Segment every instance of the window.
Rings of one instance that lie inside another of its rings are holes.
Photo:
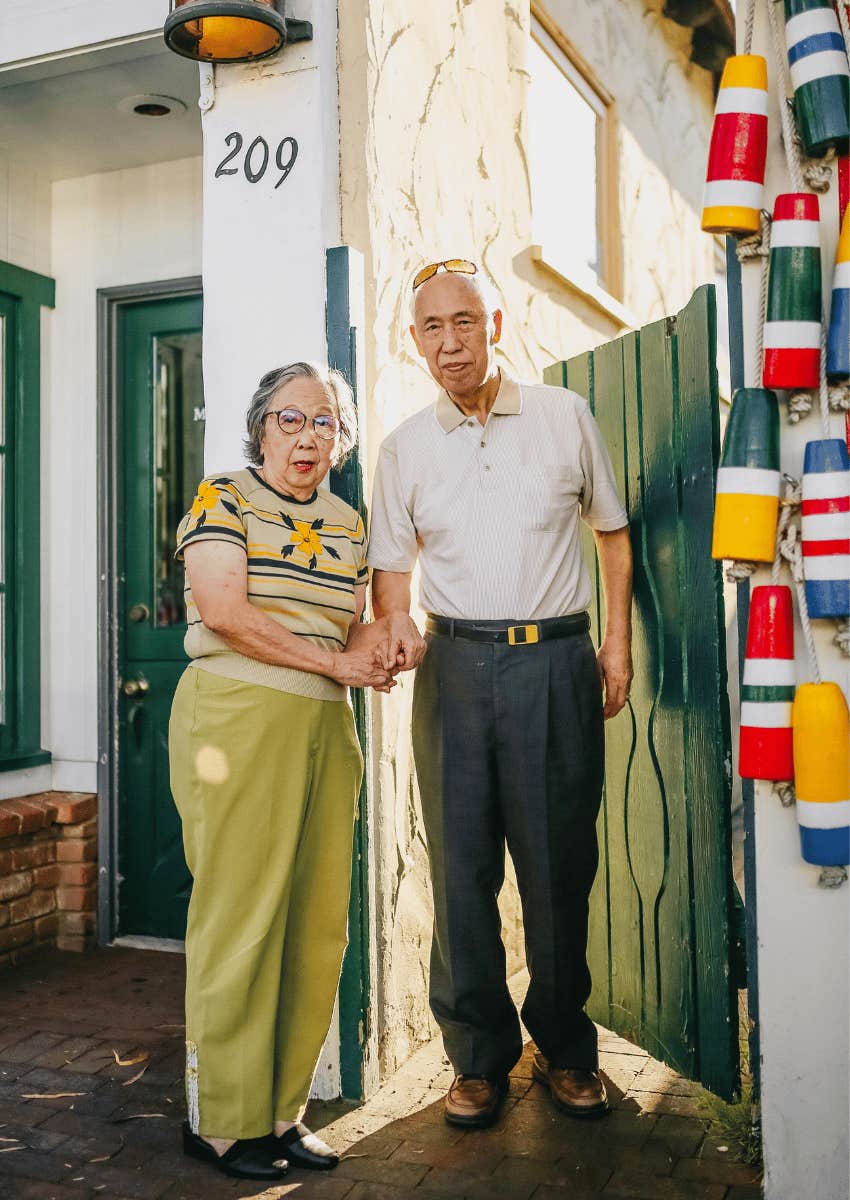
[[[612,98],[591,77],[588,69],[577,65],[578,59],[554,27],[534,17],[528,59],[530,78],[528,122],[535,256],[569,282],[595,297],[603,293],[618,299],[620,294],[616,172],[616,135]]]
[[[41,749],[40,624],[40,335],[41,305],[53,306],[54,288],[52,279],[0,262],[0,770],[16,769],[49,761],[50,755]]]

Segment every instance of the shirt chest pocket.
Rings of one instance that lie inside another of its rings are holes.
[[[580,470],[570,465],[537,463],[522,467],[521,476],[520,497],[525,513],[525,524],[530,530],[551,531],[561,530],[573,517],[581,495],[583,480]]]

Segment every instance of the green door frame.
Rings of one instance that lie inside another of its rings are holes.
[[[373,1034],[372,1005],[370,858],[369,831],[370,827],[371,735],[368,706],[362,689],[351,692],[356,722],[366,767],[359,802],[353,849],[353,867],[348,930],[348,942],[339,989],[341,1095],[349,1099],[363,1099],[369,1089],[369,1049]],[[326,251],[326,328],[329,365],[341,371],[353,389],[355,402],[359,407],[358,380],[358,343],[363,331],[363,268],[360,254],[343,245]],[[366,516],[363,482],[363,449],[361,445],[340,471],[331,472],[331,490]]]
[[[99,805],[98,942],[103,945],[111,943],[116,935],[118,911],[118,693],[118,616],[119,566],[117,521],[121,448],[119,441],[117,336],[119,308],[139,301],[172,298],[202,292],[201,277],[184,278],[97,290],[98,363],[97,432],[98,442],[98,572],[100,583],[98,601],[98,784]]]

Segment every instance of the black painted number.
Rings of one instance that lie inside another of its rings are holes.
[[[262,136],[258,136],[251,142],[246,151],[243,162],[243,169],[246,180],[252,184],[258,183],[264,176],[269,166],[270,154],[269,145]],[[298,143],[294,137],[287,136],[278,144],[275,154],[275,163],[281,174],[275,186],[275,190],[281,186],[294,167],[299,151]],[[238,174],[238,167],[226,166],[240,153],[245,141],[241,133],[233,131],[225,139],[225,144],[232,147],[216,168],[214,178]]]
[[[275,186],[275,191],[283,183],[293,168],[298,155],[298,143],[292,136],[284,138],[279,144],[276,153],[276,163],[277,167],[282,173],[280,178]],[[287,145],[289,149],[288,157],[284,163],[282,156],[284,149]]]
[[[251,144],[246,152],[244,163],[245,178],[252,183],[258,182],[264,175],[268,165],[269,157],[269,147],[265,140],[258,136]],[[252,164],[254,152],[258,147],[262,147],[262,158],[258,169],[253,169]]]
[[[229,145],[233,144],[233,148],[225,157],[217,167],[215,173],[215,178],[226,175],[234,175],[238,173],[238,168],[227,168],[226,164],[232,160],[241,150],[243,143],[243,138],[241,134],[237,132],[231,132],[225,139],[225,144]]]

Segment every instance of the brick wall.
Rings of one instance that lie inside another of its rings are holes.
[[[46,792],[0,802],[0,965],[14,963],[51,944],[61,949],[82,951],[94,942],[97,883],[97,796],[84,793]]]

